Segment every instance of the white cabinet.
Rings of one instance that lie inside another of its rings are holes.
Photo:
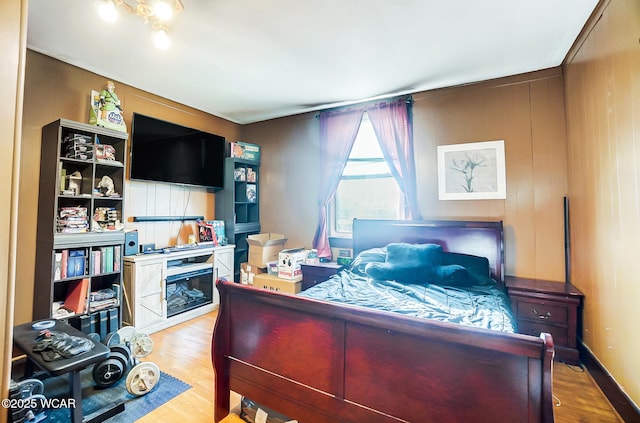
[[[164,260],[154,257],[149,260],[141,260],[136,263],[129,262],[125,258],[125,268],[124,273],[125,287],[129,301],[123,311],[123,320],[128,323],[133,325],[140,329],[163,323],[165,319],[164,284],[163,267],[165,264]],[[131,288],[135,285],[135,289]]]
[[[234,259],[233,248],[226,248],[217,250],[214,256],[214,265],[217,271],[217,279],[224,278],[229,281],[233,281],[234,263]]]
[[[125,257],[124,281],[127,303],[123,309],[123,322],[145,333],[152,333],[215,310],[219,303],[219,296],[215,286],[215,279],[225,277],[228,281],[233,279],[233,244],[228,246],[185,249],[176,249],[172,252],[153,254],[143,254]]]

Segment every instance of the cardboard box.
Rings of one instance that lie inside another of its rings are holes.
[[[267,273],[273,275],[277,275],[278,273],[278,263],[277,261],[274,261],[267,263]]]
[[[274,275],[270,275],[266,273],[255,275],[253,282],[254,287],[263,289],[295,294],[301,292],[301,284],[302,274],[298,280],[288,280],[280,278]]]
[[[240,267],[241,281],[242,284],[246,284],[253,285],[254,277],[259,274],[267,273],[267,268],[262,268],[250,265],[251,264],[244,262],[246,263],[241,263]]]
[[[282,251],[287,240],[284,235],[273,233],[262,233],[258,234],[250,235],[246,238],[249,245],[248,263],[254,266],[262,268],[267,267],[267,263],[278,260],[278,255],[280,251]]]
[[[230,145],[230,157],[238,158],[250,161],[257,163],[260,163],[260,146],[254,144],[243,142],[231,142]]]
[[[292,280],[302,277],[302,273],[301,264],[305,263],[308,252],[301,248],[293,249],[284,250],[279,253],[278,264],[278,277],[281,278]]]

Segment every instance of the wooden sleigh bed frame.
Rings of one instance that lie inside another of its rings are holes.
[[[550,335],[544,333],[537,337],[499,332],[303,298],[294,295],[272,292],[230,282],[217,281],[220,305],[212,342],[212,357],[215,374],[215,402],[214,419],[217,423],[229,413],[230,390],[303,423],[322,422],[549,422],[553,422],[552,379],[553,343]],[[363,250],[396,242],[441,244],[445,251],[483,256],[489,259],[493,278],[503,284],[503,222],[355,220],[353,236],[354,255]]]

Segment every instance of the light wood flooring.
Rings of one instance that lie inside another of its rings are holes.
[[[143,360],[152,361],[158,365],[161,370],[191,385],[193,387],[137,421],[145,423],[172,422],[187,422],[192,423],[213,421],[213,371],[211,361],[211,338],[216,315],[216,311],[151,335],[154,342],[153,352]],[[555,419],[557,423],[592,422],[623,422],[604,396],[587,371],[577,366],[570,366],[556,362],[554,369],[554,395],[556,400]]]

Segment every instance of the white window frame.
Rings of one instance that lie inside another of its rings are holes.
[[[340,231],[337,229],[336,208],[336,202],[337,188],[336,193],[330,203],[327,211],[328,215],[327,217],[328,221],[329,235],[331,237],[349,238],[353,235],[351,231]],[[348,177],[341,176],[340,181],[344,179],[367,179],[390,178],[396,182],[389,169],[389,172],[385,174],[381,174],[374,176],[358,175],[346,176]],[[398,211],[397,213],[398,219],[404,219],[406,207],[404,194],[399,188],[397,203]],[[354,159],[347,159],[353,161],[368,161],[372,162],[377,161],[382,161],[386,160],[383,157],[377,158],[362,159],[358,158]],[[361,125],[366,122],[369,122],[369,118],[365,112]],[[356,138],[357,141],[358,134]]]

